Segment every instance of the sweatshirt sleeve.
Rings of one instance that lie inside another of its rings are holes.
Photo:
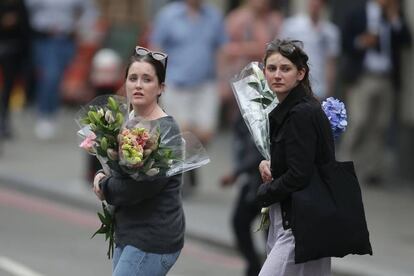
[[[136,204],[148,198],[153,197],[161,191],[162,191],[169,181],[170,177],[158,177],[150,180],[138,181],[133,179],[128,176],[120,175],[116,175],[103,178],[100,183],[101,190],[102,190],[106,200],[110,204],[116,206],[131,205]]]

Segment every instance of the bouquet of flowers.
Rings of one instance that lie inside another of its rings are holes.
[[[96,156],[102,164],[105,173],[109,173],[110,169],[118,170],[117,159],[118,161],[118,144],[117,137],[124,122],[124,119],[127,113],[127,104],[124,98],[116,95],[110,96],[103,95],[98,97],[93,100],[86,106],[81,108],[81,110],[77,113],[76,120],[80,128],[78,135],[84,139],[80,145],[80,147],[87,151],[87,152]]]
[[[119,143],[119,165],[123,172],[129,174],[129,176],[137,180],[150,177],[155,177],[170,176],[188,171],[199,167],[208,163],[209,159],[200,141],[194,135],[189,132],[174,134],[174,127],[171,125],[161,125],[156,121],[143,121],[136,117],[131,117],[125,124],[118,137]]]
[[[178,174],[197,168],[206,164],[210,161],[201,143],[195,136],[188,132],[178,134],[176,126],[166,124],[160,125],[159,121],[144,121],[129,112],[127,102],[124,97],[103,95],[96,98],[90,103],[79,111],[76,120],[80,127],[78,134],[83,140],[79,146],[97,157],[107,175],[114,171],[120,174],[126,174],[137,181],[157,177],[166,177]],[[102,201],[103,212],[98,214],[102,226],[92,235],[104,234],[109,243],[108,258],[112,257],[114,244],[114,223],[113,216],[114,208]]]
[[[266,160],[270,160],[270,154],[269,127],[268,114],[277,106],[278,102],[274,94],[268,87],[261,67],[258,62],[252,62],[245,67],[232,81],[232,88],[241,113],[257,147]],[[322,107],[330,122],[334,137],[338,138],[341,133],[345,131],[347,124],[347,120],[346,110],[344,104],[338,100],[331,97],[322,102]],[[267,228],[270,222],[268,212],[268,208],[262,208],[261,213],[262,215],[260,225],[256,232]]]
[[[270,151],[269,128],[268,115],[278,103],[277,99],[269,89],[260,65],[258,62],[252,62],[245,67],[232,81],[232,88],[242,116],[244,119],[256,145],[259,151],[266,160],[270,160]]]
[[[332,97],[328,97],[325,101],[322,102],[322,108],[324,111],[330,122],[334,138],[337,139],[340,135],[342,133],[346,130],[347,124],[347,114],[344,103]]]
[[[119,141],[120,165],[122,169],[130,174],[137,174],[141,176],[154,176],[160,173],[161,166],[166,169],[175,157],[171,155],[172,151],[168,149],[162,149],[159,140],[160,136],[158,127],[154,127],[150,125],[146,127],[141,125],[136,125],[130,128],[125,127],[118,136]]]

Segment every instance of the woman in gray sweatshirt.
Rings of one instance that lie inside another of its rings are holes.
[[[98,172],[94,180],[94,191],[100,200],[105,200],[115,207],[115,242],[116,246],[113,259],[113,276],[126,275],[166,275],[177,260],[184,243],[185,222],[181,198],[181,174],[169,177],[150,178],[146,180],[138,181],[127,175],[112,170],[110,176]],[[173,117],[166,114],[158,104],[158,99],[164,90],[165,75],[167,62],[167,55],[159,52],[154,52],[138,46],[132,57],[126,71],[125,86],[129,102],[133,108],[132,115],[146,121],[155,121],[160,127],[161,132],[168,128],[168,133],[161,133],[161,137],[168,139],[165,135],[177,136],[180,132],[179,128]]]

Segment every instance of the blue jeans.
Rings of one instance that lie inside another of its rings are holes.
[[[177,260],[181,251],[169,254],[157,254],[144,252],[137,248],[129,245],[122,248],[118,246],[115,249],[113,259],[113,276],[163,276],[167,274],[167,273],[175,263]]]
[[[55,38],[37,38],[34,40],[33,47],[34,63],[36,67],[37,74],[37,81],[36,86],[38,111],[42,117],[47,117],[53,115],[58,109],[60,98],[60,86],[65,70],[69,64],[75,53],[75,43],[70,37],[57,37]]]

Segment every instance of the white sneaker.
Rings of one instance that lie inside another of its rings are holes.
[[[49,140],[55,137],[56,131],[56,125],[54,121],[50,119],[46,119],[42,118],[44,119],[39,119],[35,126],[35,133],[38,139],[43,140]]]

